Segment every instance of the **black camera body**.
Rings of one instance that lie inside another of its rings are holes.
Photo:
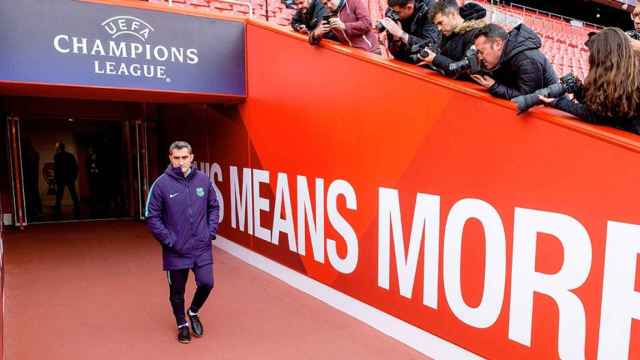
[[[411,56],[409,55],[410,60],[414,63],[418,63],[428,57],[429,51],[433,53],[438,54],[440,49],[434,47],[431,43],[428,42],[415,45],[410,49]]]
[[[326,13],[326,14],[322,16],[322,18],[321,23],[325,24],[329,24],[330,20],[330,19],[334,18],[338,16],[337,13]]]
[[[630,37],[635,40],[640,40],[640,31],[635,30],[631,30],[626,32],[626,34]]]
[[[538,90],[531,94],[518,96],[511,100],[517,104],[517,114],[528,111],[532,107],[541,103],[539,96],[550,98],[557,98],[568,93],[574,94],[577,98],[581,98],[582,86],[582,82],[572,73],[570,73],[560,78],[560,82]]]
[[[390,19],[395,22],[399,22],[400,20],[399,14],[391,9],[392,8],[388,8],[385,12],[385,17]],[[381,21],[378,21],[375,26],[375,30],[380,33],[386,31],[386,27],[383,25]]]
[[[466,50],[464,57],[462,60],[455,62],[449,64],[448,68],[449,72],[457,74],[463,73],[474,74],[480,74],[484,71],[480,62],[477,55],[476,47],[472,46]]]

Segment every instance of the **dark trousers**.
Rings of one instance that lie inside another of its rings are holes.
[[[190,269],[168,270],[167,272],[170,294],[170,301],[177,325],[179,326],[187,323],[185,316],[185,301],[184,297],[186,284]],[[198,313],[205,302],[214,286],[213,277],[213,265],[209,264],[191,269],[194,273],[197,287],[189,309],[194,313]]]
[[[65,187],[68,187],[73,203],[74,209],[79,209],[79,202],[75,187],[75,181],[66,181],[64,182],[57,182],[56,185],[57,189],[56,194],[56,202],[55,206],[56,210],[60,210],[61,206],[61,201],[63,197]]]

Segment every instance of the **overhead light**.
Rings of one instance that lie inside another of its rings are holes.
[[[73,122],[76,120],[72,117],[70,117],[66,120],[69,122]]]

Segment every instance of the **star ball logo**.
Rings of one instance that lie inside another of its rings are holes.
[[[98,38],[93,39],[67,34],[59,34],[54,37],[52,42],[55,50],[61,54],[89,56],[93,58],[92,69],[95,74],[107,76],[148,79],[158,79],[169,83],[173,80],[167,75],[167,65],[171,64],[194,65],[199,63],[198,49],[155,44],[150,41],[150,36],[155,30],[150,24],[138,18],[131,16],[115,16],[104,21],[100,24],[110,38],[106,40]]]

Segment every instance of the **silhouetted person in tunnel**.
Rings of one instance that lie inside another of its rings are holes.
[[[61,201],[63,197],[65,187],[68,187],[73,202],[74,212],[74,217],[79,217],[79,202],[75,187],[75,183],[78,175],[78,168],[76,160],[74,156],[65,150],[65,145],[63,142],[59,142],[57,146],[57,151],[54,157],[55,171],[55,178],[57,190],[56,193],[56,203],[54,207],[55,214],[61,214]]]

